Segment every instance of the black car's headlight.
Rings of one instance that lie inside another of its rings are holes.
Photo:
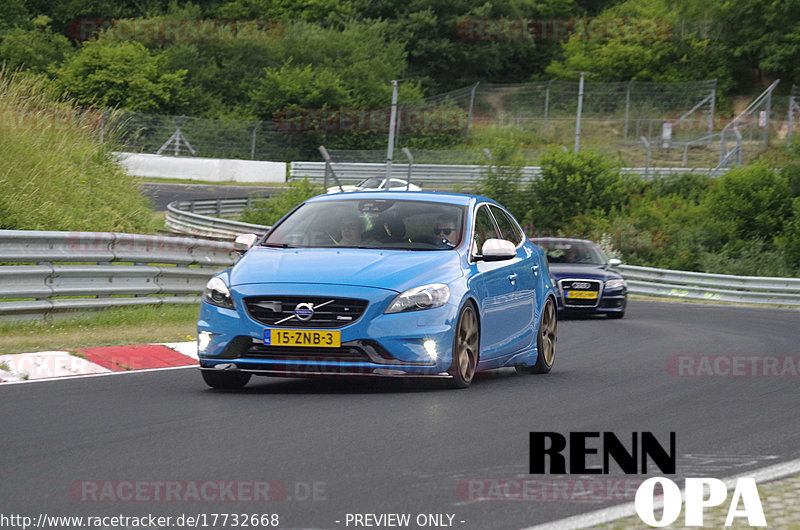
[[[605,281],[605,289],[609,290],[614,289],[619,289],[627,286],[626,280],[622,279],[613,279]]]
[[[229,309],[234,309],[234,305],[229,288],[225,282],[221,277],[217,276],[210,279],[206,285],[203,295],[203,300],[210,304]]]
[[[402,293],[396,297],[385,311],[385,314],[413,311],[435,308],[444,305],[449,299],[449,289],[447,285],[435,283],[410,289]]]

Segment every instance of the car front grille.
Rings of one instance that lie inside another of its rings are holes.
[[[279,327],[312,329],[323,328],[340,328],[357,321],[363,314],[368,304],[366,300],[343,298],[313,297],[283,296],[264,296],[262,297],[246,297],[244,301],[247,311],[251,318],[266,326]],[[310,314],[310,319],[301,320]]]
[[[253,344],[243,355],[244,357],[268,360],[304,360],[327,361],[351,361],[364,362],[370,360],[365,351],[360,347],[343,345],[342,347],[334,348],[295,347],[265,346],[260,344]]]
[[[599,303],[602,293],[602,282],[597,280],[583,279],[566,279],[559,281],[564,303],[564,307],[596,307]]]

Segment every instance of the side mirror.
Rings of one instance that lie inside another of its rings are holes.
[[[608,264],[610,267],[614,267],[618,266],[622,264],[622,261],[619,259],[615,258],[611,258],[610,260],[609,258]]]
[[[242,234],[236,237],[234,244],[234,249],[235,251],[243,253],[249,250],[255,244],[259,237],[255,234],[250,233],[248,234]]]
[[[516,256],[516,245],[510,241],[492,238],[485,241],[482,250],[482,259],[486,261],[497,261],[510,259]]]

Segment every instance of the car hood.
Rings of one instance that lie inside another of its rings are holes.
[[[596,279],[604,281],[611,279],[623,278],[620,274],[612,269],[606,269],[600,265],[587,265],[571,264],[551,263],[549,266],[551,276],[556,280],[567,278],[577,278]]]
[[[303,283],[328,284],[379,288],[401,292],[413,287],[437,282],[448,283],[463,275],[459,265],[460,255],[456,250],[428,251],[406,251],[367,249],[283,249],[256,247],[246,253],[230,272],[230,282],[232,287],[245,284],[276,283]]]

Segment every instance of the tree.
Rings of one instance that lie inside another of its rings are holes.
[[[106,107],[118,106],[130,110],[146,112],[174,113],[185,101],[184,79],[187,71],[166,72],[164,55],[151,55],[141,43],[128,41],[118,42],[100,40],[86,42],[80,51],[58,70],[58,81],[81,106],[98,105]]]
[[[73,50],[70,42],[66,37],[52,32],[49,26],[50,18],[44,15],[39,15],[32,22],[34,29],[25,29],[18,27],[4,31],[0,36],[0,61],[5,62],[7,68],[12,69],[23,68],[38,73],[53,73],[56,68]]]
[[[500,29],[499,22],[506,19],[521,24],[529,21],[563,19],[573,16],[576,10],[572,0],[501,0],[493,2],[477,3],[467,0],[416,0],[400,3],[389,0],[353,0],[356,12],[364,18],[389,20],[390,34],[406,44],[410,76],[421,81],[426,93],[440,93],[473,84],[477,81],[488,82],[523,82],[533,74],[542,74],[544,68],[559,50],[558,42],[545,38],[529,38],[514,34],[510,29]]]

